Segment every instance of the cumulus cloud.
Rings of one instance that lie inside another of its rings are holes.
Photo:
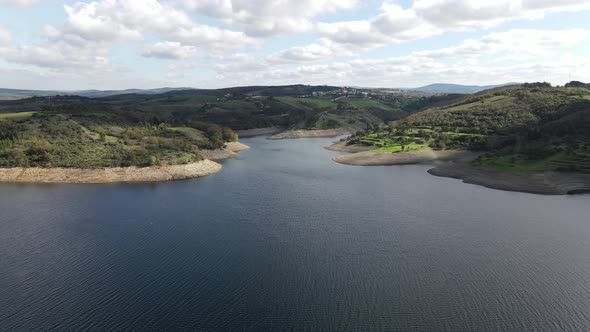
[[[78,68],[100,69],[105,70],[111,67],[110,52],[116,44],[125,41],[142,41],[146,34],[158,36],[164,40],[145,47],[142,54],[147,57],[174,59],[181,59],[197,56],[197,48],[221,49],[257,47],[259,41],[247,36],[242,32],[234,31],[198,23],[182,11],[155,0],[100,0],[89,2],[77,2],[71,5],[65,5],[66,20],[62,26],[49,25],[45,27],[43,38],[37,43],[30,45],[20,45],[15,43],[0,50],[0,57],[9,62],[57,69]],[[0,29],[0,44],[11,41],[10,35]]]
[[[228,24],[234,24],[242,26],[247,34],[254,36],[269,36],[308,31],[314,27],[311,19],[320,15],[335,12],[339,10],[348,10],[354,8],[359,0],[284,0],[280,1],[272,0],[176,0],[189,9],[211,17],[224,20]]]
[[[590,1],[586,0],[502,0],[488,1],[466,0],[455,1],[447,0],[415,0],[413,9],[422,17],[435,26],[454,28],[476,28],[494,26],[507,20],[512,19],[531,19],[540,18],[548,13],[572,11],[586,9],[590,9]]]
[[[338,57],[352,56],[354,54],[337,43],[325,38],[321,38],[318,42],[303,46],[292,47],[272,54],[266,57],[266,60],[273,63],[282,63],[305,62],[323,60]]]
[[[514,30],[490,33],[480,38],[465,40],[452,47],[411,52],[406,55],[381,59],[363,59],[357,58],[374,48],[422,39],[457,31],[479,31],[500,26],[510,20],[536,20],[553,13],[590,10],[590,0],[414,0],[403,6],[397,1],[372,2],[356,0],[71,0],[64,5],[65,21],[45,26],[41,35],[23,42],[7,30],[0,28],[0,58],[20,68],[35,66],[38,70],[67,75],[93,75],[98,72],[113,73],[120,71],[112,57],[113,49],[126,42],[125,53],[138,48],[137,54],[124,54],[125,57],[139,56],[176,61],[174,66],[160,73],[164,79],[190,78],[184,76],[188,69],[181,67],[184,60],[200,57],[205,84],[235,85],[240,84],[282,84],[291,82],[396,86],[406,86],[417,82],[470,79],[474,77],[493,80],[496,75],[505,74],[511,77],[521,73],[525,78],[501,79],[522,81],[533,75],[533,70],[560,64],[562,69],[587,64],[587,60],[569,49],[587,50],[588,30],[582,29],[556,30]],[[369,4],[377,4],[375,15],[366,18],[355,15],[355,20],[338,22],[336,14]],[[263,42],[274,41],[273,37],[294,33],[307,33],[300,38],[284,39],[261,52]],[[33,0],[0,0],[0,5],[25,6],[39,1]],[[218,81],[210,80],[208,68],[218,74]],[[291,42],[290,46],[276,52],[276,46]],[[298,44],[312,35],[314,39],[306,44]]]
[[[478,39],[464,41],[453,47],[422,51],[416,51],[403,56],[380,59],[357,59],[329,63],[292,65],[241,55],[233,58],[228,63],[215,66],[220,80],[244,80],[245,84],[263,81],[270,84],[306,82],[312,84],[333,84],[402,87],[422,85],[438,81],[445,81],[470,84],[497,83],[545,79],[566,80],[569,72],[575,72],[580,75],[590,75],[589,58],[570,54],[566,49],[590,42],[590,30],[577,29],[561,30],[528,30],[516,29],[498,33],[491,33]],[[510,62],[503,61],[498,62],[493,59],[512,57]],[[550,77],[540,77],[540,72]]]
[[[197,56],[199,53],[194,46],[187,45],[183,45],[178,42],[171,42],[167,41],[165,42],[159,42],[153,45],[150,45],[144,48],[142,55],[146,57],[151,57],[167,59],[185,59]]]
[[[110,58],[108,49],[97,47],[81,48],[64,43],[51,43],[39,45],[12,45],[4,47],[0,47],[0,57],[9,62],[28,65],[58,69],[78,69],[83,68],[100,70],[104,70],[110,68]]]
[[[251,47],[259,44],[256,40],[247,36],[242,32],[228,30],[195,22],[184,12],[155,0],[144,0],[140,1],[128,0],[103,0],[90,2],[78,2],[71,6],[66,5],[67,21],[63,28],[53,28],[66,38],[80,38],[87,41],[98,41],[141,40],[146,33],[154,33],[163,37],[163,39],[198,47],[229,48]]]
[[[528,59],[543,56],[548,56],[556,52],[580,43],[586,40],[590,39],[590,30],[578,29],[549,30],[512,29],[508,31],[489,34],[478,40],[469,39],[464,41],[458,46],[428,51],[418,51],[411,54],[418,57],[441,58],[454,58],[479,57],[490,54],[496,54],[504,52],[511,53],[514,55],[518,55],[520,59]]]
[[[590,0],[567,0],[563,1],[551,0],[500,0],[490,1],[468,0],[415,0],[410,8],[403,8],[395,3],[386,1],[382,4],[380,13],[372,18],[361,21],[347,21],[331,23],[317,23],[317,30],[320,35],[336,42],[363,48],[369,48],[435,36],[451,31],[462,31],[493,27],[509,20],[518,19],[536,19],[541,18],[550,13],[584,10],[590,10]]]

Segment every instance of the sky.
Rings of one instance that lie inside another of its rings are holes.
[[[364,0],[104,0],[88,1],[26,0],[0,0],[0,88],[64,90],[178,87],[211,88],[251,85],[307,84],[374,87],[414,87],[435,83],[447,83],[481,85],[521,82],[546,81],[559,86],[571,80],[590,81],[590,0]]]

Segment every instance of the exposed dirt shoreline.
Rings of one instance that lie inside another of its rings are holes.
[[[374,147],[358,144],[347,145],[345,141],[340,141],[324,148],[331,151],[342,152],[351,153],[355,153],[367,151],[374,149]]]
[[[427,163],[435,161],[447,161],[451,160],[462,161],[468,161],[477,157],[477,154],[469,151],[434,151],[430,149],[399,153],[381,152],[374,150],[365,151],[338,156],[332,158],[334,161],[343,164],[357,166],[373,166],[396,165]]]
[[[590,174],[578,173],[548,172],[532,174],[519,172],[508,172],[489,167],[472,166],[467,164],[455,163],[443,164],[427,171],[432,175],[459,179],[466,183],[474,184],[494,189],[538,194],[553,195],[559,195],[583,193],[590,192]]]
[[[238,152],[250,149],[250,147],[246,145],[239,142],[230,142],[225,144],[225,148],[221,149],[211,150],[202,150],[202,152],[206,158],[211,160],[218,161],[234,158],[238,157]]]
[[[114,183],[139,182],[159,182],[188,179],[201,177],[212,174],[221,170],[222,166],[214,161],[208,160],[203,160],[198,162],[182,165],[159,166],[145,167],[123,167],[90,169],[70,168],[40,168],[36,167],[30,168],[17,167],[13,168],[0,168],[0,182],[27,183],[62,183],[91,184]]]
[[[212,159],[219,160],[236,157],[238,152],[251,148],[239,142],[228,142],[224,149],[203,151],[207,159],[193,163],[182,165],[177,165],[142,167],[122,167],[87,169],[58,167],[52,168],[33,167],[29,168],[18,167],[12,168],[0,168],[0,182],[25,183],[63,183],[86,184],[121,183],[160,182],[189,179],[206,176],[220,171],[222,166]]]
[[[330,137],[334,137],[342,135],[349,134],[349,130],[338,128],[336,129],[330,129],[308,130],[290,130],[274,134],[268,139],[275,140],[288,139],[311,138]]]
[[[241,138],[248,137],[260,136],[265,135],[270,135],[275,134],[281,131],[281,129],[277,127],[266,127],[264,128],[260,128],[244,130],[238,130],[234,132]]]
[[[578,173],[548,172],[532,174],[520,172],[512,172],[504,171],[491,167],[472,166],[468,162],[476,158],[478,153],[466,151],[434,151],[430,149],[400,153],[379,152],[374,150],[362,151],[368,147],[360,146],[346,146],[342,141],[325,148],[333,151],[352,152],[348,154],[334,157],[333,160],[342,164],[358,166],[373,166],[392,165],[441,163],[427,172],[433,175],[459,179],[463,182],[500,190],[549,195],[559,195],[583,193],[590,193],[590,174]]]

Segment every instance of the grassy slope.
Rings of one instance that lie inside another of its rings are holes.
[[[19,120],[28,118],[32,116],[33,116],[34,113],[32,112],[21,112],[17,113],[0,113],[0,121],[3,120]]]
[[[338,100],[338,102],[350,104],[352,107],[366,109],[378,109],[386,111],[390,111],[394,112],[399,111],[399,108],[396,108],[390,105],[388,105],[378,100],[365,98],[352,98],[348,97],[344,98]]]

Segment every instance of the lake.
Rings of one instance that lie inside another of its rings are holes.
[[[590,196],[546,196],[498,191],[426,174],[427,166],[354,167],[337,164],[329,159],[338,154],[323,149],[332,139],[310,139],[275,141],[259,137],[242,140],[253,148],[236,159],[225,161],[223,171],[202,179],[158,184],[91,185],[40,185],[0,184],[0,331],[44,330],[247,330],[378,330],[577,331],[590,329]]]

